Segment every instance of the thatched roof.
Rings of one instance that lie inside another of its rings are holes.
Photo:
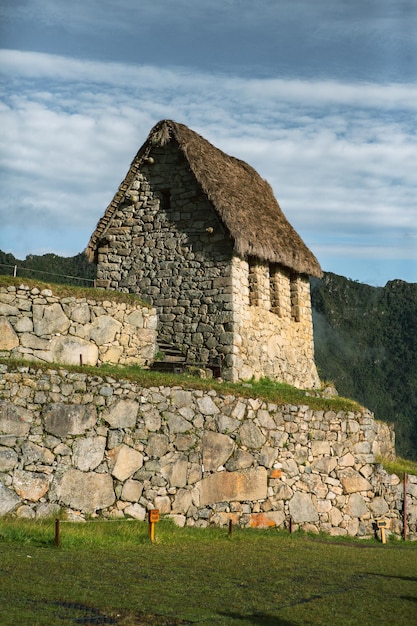
[[[94,258],[98,241],[105,236],[105,231],[112,221],[112,217],[130,184],[134,179],[142,164],[146,162],[154,146],[162,146],[170,141],[175,140],[188,162],[190,168],[199,184],[228,230],[233,240],[236,253],[244,257],[253,256],[265,261],[280,264],[298,273],[320,277],[322,273],[319,263],[287,220],[280,208],[269,184],[248,164],[223,152],[186,126],[169,120],[162,120],[153,127],[146,141],[137,153],[125,178],[92,235],[86,251],[90,261]]]

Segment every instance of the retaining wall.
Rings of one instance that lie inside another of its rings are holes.
[[[156,352],[156,338],[157,318],[155,309],[128,303],[119,302],[109,297],[105,300],[92,298],[58,297],[49,289],[31,288],[23,284],[19,286],[0,287],[0,356],[10,355],[30,361],[56,362],[67,364],[77,364],[99,365],[103,363],[147,365],[151,363]]]
[[[316,411],[307,406],[279,406],[257,399],[172,387],[143,388],[129,381],[69,372],[64,369],[44,371],[33,365],[18,368],[3,364],[0,368],[0,513],[26,517],[54,515],[63,507],[69,517],[79,519],[87,515],[144,519],[148,509],[157,508],[180,525],[199,526],[237,524],[244,526],[288,526],[291,518],[293,527],[339,535],[366,537],[374,534],[376,520],[383,517],[388,520],[391,532],[402,535],[403,483],[396,475],[389,475],[375,461],[375,455],[382,451],[393,453],[393,432],[385,425],[377,423],[369,411],[352,412]],[[417,538],[417,478],[410,476],[407,489],[408,537]]]

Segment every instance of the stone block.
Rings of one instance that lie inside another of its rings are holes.
[[[117,401],[107,409],[103,411],[103,417],[112,428],[131,428],[135,426],[138,413],[139,405],[138,401],[121,399]]]
[[[368,510],[366,503],[363,497],[358,493],[352,493],[349,497],[346,509],[347,514],[351,516],[351,517],[355,517],[359,518],[366,514]]]
[[[19,339],[11,324],[6,318],[0,317],[0,350],[10,351],[19,346]]]
[[[22,499],[36,502],[46,494],[49,488],[50,477],[46,474],[21,470],[17,470],[14,474],[13,479],[13,486],[16,492]]]
[[[319,518],[317,510],[313,503],[311,497],[308,493],[296,492],[289,503],[289,510],[292,518],[295,523],[310,522],[317,522]]]
[[[16,452],[12,448],[6,447],[0,447],[0,472],[7,472],[14,469],[18,462],[18,456]]]
[[[285,514],[281,511],[271,511],[264,513],[254,513],[250,515],[250,527],[255,528],[260,528],[277,527],[282,526],[285,520]]]
[[[33,414],[22,407],[13,404],[7,401],[0,401],[0,432],[8,435],[25,436],[29,433],[31,422],[32,422]]]
[[[18,505],[21,501],[14,491],[13,491],[1,483],[0,484],[0,517],[4,516],[13,511]]]
[[[106,315],[101,315],[95,319],[91,326],[90,333],[90,338],[99,346],[113,342],[117,332],[119,332],[122,327],[121,323],[110,316]]]
[[[35,304],[33,306],[33,313],[34,333],[40,337],[47,335],[52,335],[58,333],[65,333],[68,329],[71,323],[59,303],[54,303],[49,305]]]
[[[260,467],[256,468],[252,468],[238,472],[219,472],[204,479],[197,484],[200,491],[200,502],[201,506],[217,502],[224,502],[254,500],[264,500],[267,496],[267,472],[265,468]]]
[[[251,421],[245,421],[242,425],[239,431],[240,442],[242,446],[245,446],[252,449],[260,449],[265,444],[266,438],[262,433],[258,426]]]
[[[73,462],[74,466],[83,471],[90,471],[95,469],[103,461],[106,442],[106,438],[103,436],[91,436],[93,437],[80,438],[76,440],[73,446]]]
[[[338,477],[343,487],[344,493],[348,494],[352,493],[365,491],[372,490],[372,487],[368,480],[363,477],[357,472],[351,468],[347,468],[346,470],[342,470],[338,472]]]
[[[46,431],[60,438],[64,438],[69,435],[79,435],[92,428],[96,423],[97,415],[95,406],[91,405],[66,404],[62,403],[53,403],[55,404],[46,405],[42,415],[44,422]]]
[[[231,455],[234,448],[234,443],[232,439],[224,434],[209,431],[204,433],[202,440],[202,455],[204,471],[216,471],[220,466],[224,465]]]
[[[116,461],[112,471],[112,475],[119,480],[123,481],[133,475],[136,471],[142,467],[143,463],[143,457],[142,453],[130,447],[123,444],[117,452]]]
[[[63,504],[86,513],[92,513],[98,510],[106,508],[112,505],[115,500],[112,477],[108,474],[99,474],[92,472],[87,473],[74,469],[70,469],[64,474],[60,483],[57,489],[59,500]]]
[[[143,485],[140,481],[134,480],[128,480],[124,483],[121,496],[122,500],[126,501],[135,502],[139,501],[143,491]]]

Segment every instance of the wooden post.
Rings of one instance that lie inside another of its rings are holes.
[[[407,486],[407,475],[408,474],[404,473],[403,488],[403,540],[405,541],[407,538],[407,504],[406,500],[407,498],[406,494]]]
[[[60,543],[60,521],[61,520],[57,519],[55,521],[55,546],[58,547],[59,547]]]
[[[80,364],[81,368],[83,365],[83,359],[82,354],[79,355]]]
[[[228,537],[231,538],[232,534],[232,528],[233,526],[232,521],[233,520],[229,519],[228,530]]]

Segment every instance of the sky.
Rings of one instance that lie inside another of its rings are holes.
[[[153,125],[163,118],[186,124],[223,151],[249,163],[271,184],[282,211],[326,270],[369,285],[382,286],[394,279],[417,282],[417,0],[205,0],[0,0],[0,182],[2,193],[0,208],[0,249],[22,260],[29,254],[53,253],[70,257],[85,249],[90,237]]]

